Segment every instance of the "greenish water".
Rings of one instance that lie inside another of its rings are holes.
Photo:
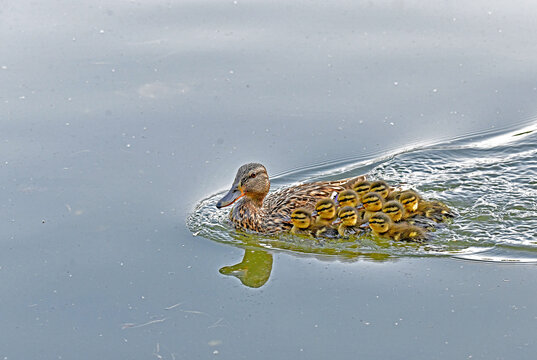
[[[465,137],[430,145],[417,145],[405,149],[358,159],[347,159],[288,172],[273,178],[278,187],[290,186],[294,183],[352,177],[364,174],[373,179],[383,179],[397,186],[416,189],[427,198],[440,200],[449,205],[459,215],[445,224],[440,224],[429,241],[424,244],[403,243],[379,239],[370,235],[354,241],[304,239],[285,234],[276,237],[248,234],[234,231],[227,220],[228,210],[217,210],[215,204],[224,193],[217,193],[200,202],[188,219],[188,226],[195,235],[220,242],[247,248],[262,248],[331,256],[347,261],[365,258],[384,261],[394,257],[411,256],[452,256],[464,259],[505,262],[537,263],[537,140],[536,125],[529,125],[521,129],[507,129]]]

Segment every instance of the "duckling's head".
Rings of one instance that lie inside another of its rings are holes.
[[[371,185],[369,181],[361,180],[363,181],[358,181],[352,186],[353,190],[357,193],[360,199],[367,193],[369,192],[370,186]]]
[[[382,210],[383,202],[382,196],[375,192],[369,192],[362,197],[362,202],[364,207],[367,211],[374,212]]]
[[[355,207],[358,205],[359,199],[358,195],[354,190],[346,189],[348,190],[344,190],[339,193],[337,198],[338,202],[341,207],[350,206]]]
[[[356,208],[352,206],[345,206],[341,208],[340,208],[338,212],[338,216],[341,220],[341,223],[346,226],[355,226],[358,220],[358,212]]]
[[[383,212],[389,216],[392,220],[392,221],[397,222],[401,220],[403,215],[404,211],[403,205],[398,201],[393,200],[388,202],[383,205],[382,212]]]
[[[383,233],[387,232],[390,228],[392,221],[389,216],[384,213],[380,212],[378,212],[374,214],[369,218],[369,225],[372,230],[376,233]]]
[[[300,229],[307,229],[311,224],[311,212],[303,208],[299,208],[299,209],[294,210],[291,215],[291,221],[293,225]]]
[[[324,198],[320,200],[319,200],[315,206],[315,210],[319,216],[323,219],[333,219],[336,215],[336,205],[334,201],[330,198]]]
[[[379,180],[380,181],[371,182],[369,191],[372,192],[376,192],[380,195],[381,195],[383,199],[386,199],[390,191],[388,185],[385,181]]]
[[[236,176],[231,188],[225,196],[216,203],[217,208],[220,208],[228,206],[232,204],[240,198],[245,196],[253,200],[256,205],[261,206],[264,198],[269,191],[270,187],[270,181],[265,167],[258,163],[250,163],[242,166],[238,169]]]
[[[413,191],[408,190],[401,193],[401,194],[399,198],[400,203],[403,205],[404,209],[408,212],[414,212],[417,210],[418,206],[418,195]]]

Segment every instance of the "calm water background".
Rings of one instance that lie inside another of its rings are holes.
[[[57,1],[51,2],[3,1],[0,13],[0,140],[1,202],[0,295],[1,321],[0,358],[85,359],[103,358],[164,359],[219,358],[346,358],[531,359],[536,350],[537,317],[535,266],[466,261],[450,257],[399,257],[391,261],[347,260],[274,250],[271,277],[261,288],[246,287],[238,279],[220,274],[218,269],[241,261],[245,249],[193,235],[184,223],[199,201],[229,186],[239,165],[249,161],[263,162],[272,174],[293,173],[303,166],[323,169],[343,158],[376,158],[399,149],[485,134],[500,129],[518,129],[535,123],[537,108],[537,6],[526,0],[513,5],[487,1],[445,3],[404,1],[371,2],[121,1]],[[529,171],[522,161],[515,170],[519,175]]]

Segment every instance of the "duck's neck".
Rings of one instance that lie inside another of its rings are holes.
[[[251,198],[245,196],[238,201],[237,201],[230,214],[230,219],[238,228],[251,230],[260,232],[264,232],[264,223],[262,220],[265,214],[262,208],[258,206]]]
[[[247,194],[249,195],[245,196],[245,200],[243,201],[247,202],[249,201],[253,206],[259,208],[260,210],[263,206],[263,200],[265,196],[266,195],[253,195]]]

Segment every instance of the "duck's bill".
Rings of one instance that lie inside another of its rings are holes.
[[[226,207],[233,204],[236,201],[244,195],[239,189],[238,186],[233,186],[224,197],[217,202],[216,207],[220,209],[221,208]]]

